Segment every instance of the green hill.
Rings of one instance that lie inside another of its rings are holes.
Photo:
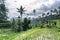
[[[57,22],[57,25],[56,26],[57,26],[57,28],[40,28],[41,27],[33,28],[26,31],[24,31],[19,33],[10,32],[10,33],[4,33],[4,31],[9,29],[2,29],[0,30],[0,40],[60,40],[60,30],[59,29],[60,28],[60,20],[59,19],[58,20],[50,20],[50,21],[56,21]],[[39,26],[38,24],[40,24],[40,22],[35,23],[34,25],[37,24]],[[32,24],[33,25],[33,24]],[[2,32],[2,33],[1,33]]]

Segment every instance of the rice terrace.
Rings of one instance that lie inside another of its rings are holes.
[[[0,0],[0,40],[60,40],[60,6],[59,3],[60,5],[60,0]]]

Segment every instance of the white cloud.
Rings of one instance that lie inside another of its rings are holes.
[[[27,11],[28,12],[29,12],[34,9],[36,9],[42,7],[42,5],[50,6],[56,1],[54,0],[6,0],[6,4],[10,11],[10,14],[8,15],[12,15],[16,16],[20,14],[16,14],[17,12],[16,8],[19,8],[22,4],[23,8],[24,6],[25,8]]]
[[[53,4],[53,0],[48,0],[50,1],[46,0],[7,0],[8,7],[11,9],[20,7],[21,4],[22,6],[27,7],[24,9],[29,10],[35,9],[39,7],[43,4],[47,6]]]

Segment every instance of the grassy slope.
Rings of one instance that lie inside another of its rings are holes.
[[[7,40],[21,40],[25,39],[26,40],[27,39],[28,40],[32,39],[30,40],[35,40],[39,38],[40,40],[43,39],[48,39],[46,40],[50,39],[51,40],[56,39],[57,40],[57,39],[60,40],[60,39],[58,39],[58,36],[60,38],[60,32],[57,32],[56,29],[52,29],[42,28],[44,29],[34,28],[36,29],[32,29],[25,32],[17,33],[5,34],[0,34],[0,40],[6,39]],[[7,35],[8,36],[3,36],[3,35]],[[38,37],[43,37],[41,38]]]
[[[26,31],[21,34],[20,34],[15,38],[12,40],[18,40],[16,39],[21,40],[22,40],[28,37],[35,32],[41,30],[37,28],[36,28],[34,29],[33,29]]]
[[[4,34],[0,34],[0,40],[6,39],[7,40],[24,40],[22,39],[29,40],[35,40],[39,39],[40,40],[45,40],[43,39],[50,40],[48,39],[53,40],[53,39],[56,40],[60,40],[60,34],[59,30],[58,32],[56,28],[52,29],[42,28],[43,29],[37,28],[33,29],[31,29],[27,31],[24,32],[24,31],[20,33],[16,33]],[[57,22],[57,27],[60,27],[60,21],[58,20],[52,20]]]
[[[11,33],[10,31],[6,33],[6,31],[10,30],[8,29],[0,29],[0,40],[6,39],[12,39],[14,35],[15,36],[17,34],[19,33],[12,33],[14,32]],[[10,38],[10,37],[11,37],[12,38]]]
[[[38,38],[40,37],[39,35],[43,36],[42,40],[44,38],[46,38],[48,40],[47,38],[51,38],[51,40],[55,39],[56,40],[60,40],[59,37],[60,39],[60,32],[57,32],[59,31],[55,28],[56,29],[46,29],[48,28],[40,29],[38,28],[34,29],[29,30],[31,31],[26,31],[28,32],[21,34],[24,36],[19,36],[19,39],[17,35],[17,38],[19,40],[25,39],[26,40],[27,39],[28,40],[32,39],[30,40],[35,40],[35,37]],[[52,20],[55,21],[57,22],[57,25],[56,25],[59,29],[60,27],[60,19],[58,20]],[[51,35],[51,37],[48,36]],[[40,40],[42,39],[40,38]],[[20,39],[20,37],[21,37],[21,38]],[[53,37],[54,37],[54,38],[53,39]],[[16,39],[16,38],[15,37],[15,39]]]
[[[24,40],[22,39],[29,40],[34,40],[38,39],[39,38],[41,40],[42,39],[46,39],[49,40],[47,39],[54,40],[52,39],[56,40],[54,39],[58,40],[56,39],[60,40],[58,39],[58,35],[60,38],[60,34],[58,34],[58,32],[54,29],[49,29],[45,28],[41,29],[37,28],[38,29],[31,30],[18,36],[12,40],[18,40],[16,39],[20,40]],[[38,37],[43,37],[41,38]]]
[[[37,31],[37,27],[36,29],[32,29],[27,31],[24,31],[20,33],[4,33],[0,34],[0,40],[6,39],[7,40],[15,40],[19,39],[17,40],[22,39],[26,37],[34,32],[35,32]],[[38,28],[38,30],[39,30],[39,29]]]

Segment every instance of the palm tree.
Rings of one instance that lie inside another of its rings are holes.
[[[46,14],[49,15],[49,12]]]
[[[45,17],[44,19],[45,13],[43,13],[42,16],[42,18],[43,16],[42,21],[45,21]]]
[[[35,17],[36,10],[34,8],[33,12]]]
[[[58,8],[59,10],[59,15],[60,13],[60,7]]]
[[[43,12],[42,17],[44,17],[45,13],[44,14]]]
[[[52,14],[53,10],[50,10],[51,14],[52,17]]]
[[[25,11],[23,7],[21,6],[19,10],[17,7],[18,13],[19,11],[21,18],[21,22],[22,20],[22,15],[23,15]]]
[[[56,9],[54,9],[54,13],[57,13],[58,15],[58,10]]]
[[[20,24],[21,22],[20,26],[22,26],[20,27],[22,32],[23,28],[22,27],[23,26],[22,23],[22,15],[23,15],[25,11],[23,7],[21,6],[19,10],[17,7],[18,12],[19,12],[21,17],[17,17],[20,18],[21,18]]]
[[[53,10],[50,10],[51,15],[50,13],[50,15],[52,20],[52,16]]]
[[[49,12],[47,12],[46,17],[46,19],[49,14]]]

